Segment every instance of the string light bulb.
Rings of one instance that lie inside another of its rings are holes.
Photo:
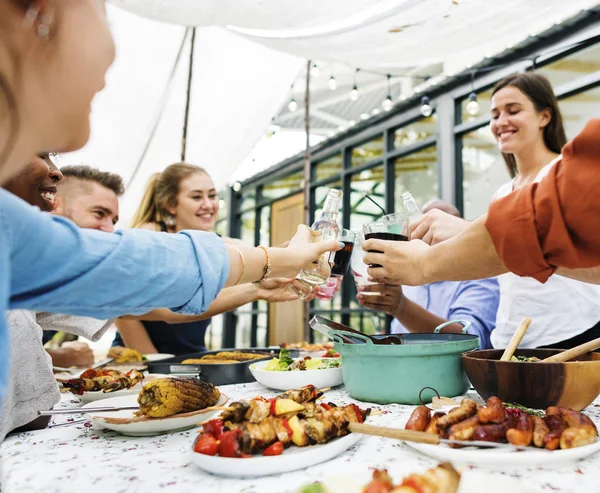
[[[328,83],[329,89],[333,91],[337,89],[337,82],[334,76],[332,75],[331,75]]]
[[[239,192],[241,189],[241,184],[240,182],[236,182],[232,185],[232,189],[236,192]]]
[[[429,117],[433,114],[433,109],[430,103],[430,98],[427,96],[423,96],[421,100],[421,104],[420,113],[425,117]]]
[[[356,101],[359,99],[360,95],[357,84],[357,76],[360,69],[356,69],[354,74],[353,83],[353,87],[351,91],[350,96],[351,101]]]
[[[320,73],[320,69],[316,62],[315,64],[314,62],[311,73],[314,77],[319,77]]]
[[[297,111],[298,107],[298,104],[294,98],[291,98],[288,104],[288,110],[291,112],[293,112]]]
[[[385,111],[390,111],[393,107],[393,102],[391,94],[391,75],[387,73],[387,94],[386,98],[382,101],[382,106]]]
[[[472,116],[476,116],[479,112],[480,107],[478,102],[477,100],[477,96],[475,92],[471,92],[468,97],[468,102],[466,106],[467,113]]]
[[[382,103],[382,106],[385,111],[390,111],[393,107],[393,102],[390,95],[388,95],[384,100]]]

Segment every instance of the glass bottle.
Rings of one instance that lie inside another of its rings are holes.
[[[341,204],[342,192],[337,189],[329,189],[324,205],[323,210],[320,218],[314,222],[311,228],[321,233],[320,241],[337,240],[339,236],[340,230],[337,220]],[[330,260],[333,253],[327,252],[320,256],[317,262],[312,264],[309,268],[303,269],[300,273],[299,278],[303,281],[311,285],[319,285],[324,284],[328,281],[330,274]]]
[[[405,210],[410,220],[416,219],[422,215],[422,212],[416,202],[416,201],[410,192],[404,192],[402,195],[402,199]]]

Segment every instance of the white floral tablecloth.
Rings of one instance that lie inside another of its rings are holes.
[[[187,492],[210,493],[294,493],[300,486],[326,478],[347,476],[366,483],[369,479],[373,468],[387,468],[396,480],[412,472],[422,471],[436,464],[434,460],[418,454],[408,446],[398,441],[366,436],[355,446],[334,460],[300,471],[256,479],[234,479],[215,476],[198,469],[190,462],[191,444],[196,434],[195,430],[153,437],[139,438],[122,436],[115,432],[97,428],[77,415],[70,418],[62,416],[54,420],[52,428],[8,437],[0,447],[1,464],[0,473],[2,493],[90,493],[94,492],[117,493],[150,493],[159,490],[171,493]],[[508,478],[512,479],[511,491],[546,492],[600,492],[600,453],[562,468],[540,466],[536,468],[503,469],[501,464],[493,470],[469,468],[464,471],[465,483],[480,485],[475,491],[489,492]],[[384,411],[372,418],[373,424],[401,426],[413,407],[397,405],[381,406],[369,406]],[[233,401],[260,395],[268,397],[276,394],[256,383],[220,387]],[[354,401],[341,387],[327,392],[327,400],[340,404],[355,402],[365,408],[365,403]],[[585,411],[596,421],[600,421],[600,399]],[[60,407],[80,406],[76,398],[64,395]]]

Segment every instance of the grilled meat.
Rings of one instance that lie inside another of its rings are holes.
[[[180,413],[196,411],[216,404],[220,396],[220,391],[211,383],[204,382],[193,378],[162,378],[151,381],[143,388],[138,397],[141,413],[151,417],[165,417]]]
[[[87,391],[102,391],[106,393],[124,389],[129,389],[141,381],[144,377],[142,373],[136,370],[132,370],[126,374],[120,372],[115,370],[102,370],[88,369],[82,373],[81,377],[76,379],[71,379],[63,383],[63,386],[76,395],[81,395]]]
[[[304,403],[308,402],[313,401],[319,398],[324,393],[319,390],[313,385],[308,385],[299,389],[291,390],[285,392],[276,397],[283,399],[290,399],[296,402],[300,403]]]
[[[298,446],[327,443],[334,438],[348,434],[348,425],[352,422],[363,422],[369,414],[369,410],[362,410],[353,404],[343,407],[332,407],[328,409],[323,408],[322,412],[315,412],[313,417],[306,419],[299,419],[297,415],[289,419],[272,416],[267,416],[259,424],[247,421],[240,423],[225,421],[225,428],[232,431],[240,430],[241,452],[245,454],[254,454],[259,453],[274,442],[281,441],[286,447],[292,442]]]

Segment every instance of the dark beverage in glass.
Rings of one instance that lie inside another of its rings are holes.
[[[343,241],[344,245],[343,249],[336,252],[335,251],[334,264],[331,271],[331,276],[344,276],[346,273],[350,264],[350,262],[354,246],[354,242],[347,241]]]
[[[407,235],[395,232],[385,231],[386,228],[392,229],[396,229],[399,227],[397,225],[384,223],[373,223],[370,225],[366,225],[364,229],[384,229],[384,231],[377,231],[365,232],[365,240],[372,239],[377,239],[389,241],[408,241]],[[375,268],[382,267],[378,264],[371,264],[370,267]],[[374,253],[382,253],[381,251],[369,250],[369,252]]]

